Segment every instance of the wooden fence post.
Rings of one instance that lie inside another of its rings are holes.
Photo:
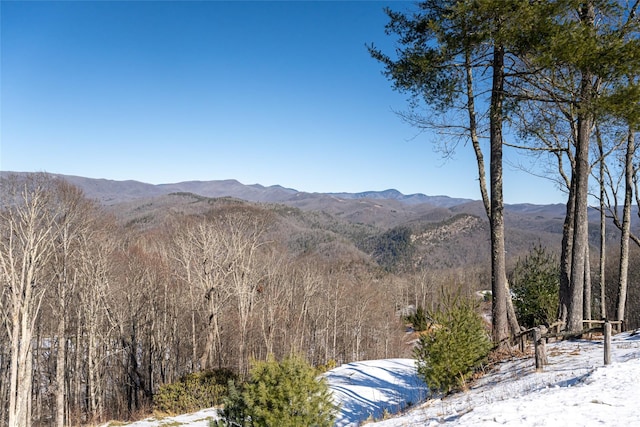
[[[611,362],[611,335],[612,330],[611,323],[607,320],[605,320],[604,325],[604,364],[608,366]]]
[[[545,339],[542,336],[542,331],[541,327],[537,327],[533,329],[533,338],[535,350],[535,359],[536,371],[540,372],[544,369],[542,367],[548,363],[546,353]]]

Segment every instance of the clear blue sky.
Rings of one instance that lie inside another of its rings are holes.
[[[435,150],[437,136],[419,132],[405,123],[394,112],[406,109],[406,96],[393,91],[391,85],[381,73],[383,67],[370,57],[364,45],[372,42],[386,50],[393,49],[393,40],[384,34],[386,4],[397,10],[411,8],[411,3],[363,1],[199,2],[98,1],[42,2],[0,1],[1,81],[0,170],[39,171],[118,180],[132,179],[155,184],[194,180],[236,179],[245,184],[280,185],[310,192],[356,192],[394,188],[406,194],[419,193],[480,199],[475,161],[470,147],[460,147],[452,160],[444,161]],[[505,202],[556,203],[566,200],[552,183],[505,166]],[[510,162],[527,161],[511,153],[506,156]]]

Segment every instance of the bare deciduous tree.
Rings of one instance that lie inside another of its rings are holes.
[[[265,275],[262,268],[260,257],[260,251],[265,244],[264,236],[268,226],[268,219],[260,211],[235,208],[214,212],[212,220],[218,231],[217,235],[218,253],[224,254],[224,261],[216,265],[217,269],[226,276],[226,283],[236,305],[239,330],[238,345],[239,349],[238,368],[239,373],[244,376],[248,371],[248,356],[246,352],[248,327],[257,291]]]
[[[27,427],[31,425],[30,405],[32,393],[32,341],[38,315],[47,284],[41,281],[44,266],[52,254],[53,246],[52,241],[54,216],[50,206],[51,184],[48,176],[39,174],[23,179],[12,177],[1,180],[1,196],[8,202],[0,211],[0,269],[2,289],[2,304],[0,305],[7,329],[11,347],[10,355],[8,427]]]

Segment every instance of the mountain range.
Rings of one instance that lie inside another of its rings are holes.
[[[99,201],[104,204],[114,204],[142,197],[151,197],[181,192],[197,194],[201,196],[214,198],[221,197],[232,197],[248,201],[257,202],[294,204],[303,199],[330,197],[349,200],[358,199],[387,200],[396,200],[403,203],[412,205],[426,203],[436,206],[449,207],[469,202],[473,200],[443,196],[428,196],[420,193],[416,194],[405,195],[394,189],[390,189],[382,191],[369,191],[357,193],[308,193],[276,185],[266,187],[259,184],[245,185],[234,179],[203,181],[189,181],[165,184],[150,184],[133,180],[117,181],[105,179],[97,179],[68,175],[52,174],[66,180],[83,189],[86,195]]]
[[[421,262],[432,265],[464,265],[488,259],[489,245],[488,221],[482,202],[477,200],[418,194],[405,195],[394,189],[356,193],[309,193],[279,186],[246,185],[234,180],[191,181],[156,185],[131,180],[119,181],[66,175],[50,174],[60,179],[64,179],[82,189],[87,197],[93,199],[118,216],[123,223],[153,225],[172,212],[201,213],[211,208],[215,200],[241,201],[277,211],[286,226],[299,231],[295,238],[299,241],[312,237],[315,242],[320,231],[348,239],[360,251],[376,239],[393,239],[387,233],[409,228]],[[512,259],[530,250],[536,243],[559,249],[562,234],[565,206],[561,204],[544,205],[516,204],[505,206],[506,244]],[[592,241],[596,243],[598,227],[594,223]],[[593,211],[593,219],[597,221],[597,212]],[[11,172],[0,172],[1,177]]]
[[[462,198],[455,198],[444,195],[431,196],[419,193],[406,195],[395,189],[354,193],[343,192],[329,193],[308,193],[278,185],[264,186],[259,184],[245,185],[234,179],[203,181],[188,181],[164,184],[151,184],[133,180],[116,180],[89,178],[73,175],[49,174],[64,179],[82,189],[87,197],[96,200],[102,205],[111,206],[127,202],[178,193],[188,193],[211,198],[229,197],[251,202],[268,203],[277,203],[295,207],[305,210],[322,210],[332,214],[339,213],[347,205],[354,203],[361,208],[367,205],[394,213],[405,213],[407,217],[421,215],[426,211],[431,212],[435,209],[442,208],[459,213],[464,212],[481,216],[485,215],[481,201]],[[565,206],[561,204],[538,205],[525,203],[506,205],[506,211],[511,214],[558,219],[564,218]],[[12,174],[27,174],[30,172],[16,172],[0,171],[0,177]]]

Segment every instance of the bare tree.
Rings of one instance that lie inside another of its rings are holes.
[[[52,294],[56,297],[52,299],[53,313],[57,319],[57,325],[55,345],[56,349],[55,392],[55,418],[56,426],[61,427],[65,425],[68,392],[66,392],[67,354],[67,327],[70,311],[69,304],[72,299],[76,285],[81,236],[87,233],[92,219],[96,214],[96,208],[94,203],[85,198],[81,190],[60,179],[53,190],[59,205],[57,214],[53,226],[55,249],[50,263],[53,276]]]
[[[76,364],[80,364],[84,377],[77,378],[78,394],[83,397],[85,417],[90,421],[99,421],[105,416],[106,369],[119,355],[112,346],[112,331],[116,322],[112,314],[112,308],[108,304],[113,278],[113,254],[118,245],[118,232],[109,217],[101,219],[91,231],[82,235],[81,246],[81,260],[78,272],[78,281],[80,285],[78,292],[78,319],[77,346],[82,349]]]
[[[232,207],[223,210],[211,212],[212,220],[217,230],[218,246],[217,253],[223,254],[223,258],[218,257],[217,270],[226,276],[226,283],[237,308],[239,330],[238,345],[239,350],[238,371],[242,376],[248,372],[247,365],[246,343],[250,317],[257,291],[260,286],[265,275],[261,267],[260,252],[265,243],[263,238],[268,226],[268,218],[261,212],[257,210]]]
[[[265,276],[257,290],[257,304],[260,327],[265,352],[264,359],[269,355],[276,355],[276,343],[278,343],[281,351],[285,345],[284,338],[286,334],[285,330],[286,320],[289,315],[289,306],[287,302],[287,294],[295,285],[293,278],[294,274],[293,269],[288,261],[280,251],[274,250],[265,255]]]
[[[198,359],[198,368],[207,369],[212,367],[216,359],[220,362],[221,353],[220,318],[223,307],[229,298],[229,292],[225,286],[225,282],[230,272],[229,267],[232,262],[230,253],[220,247],[220,237],[219,230],[210,220],[202,218],[187,222],[184,227],[179,227],[175,230],[173,239],[174,251],[174,258],[179,264],[178,275],[186,282],[190,289],[192,306],[191,313],[192,357],[192,364]],[[196,311],[201,305],[204,309],[204,314],[207,323],[205,344],[198,357],[197,352],[197,330]]]
[[[620,230],[620,256],[618,268],[618,281],[616,303],[616,319],[624,321],[628,283],[629,255],[629,244],[631,240],[640,244],[640,240],[631,231],[631,206],[633,202],[634,186],[636,179],[637,169],[635,165],[637,146],[634,128],[630,125],[627,130],[623,147],[623,153],[620,157],[621,173],[620,175],[622,182],[615,178],[611,167],[606,169],[608,188],[611,194],[605,194],[606,201],[604,202],[609,216],[613,220],[613,224]],[[618,203],[619,197],[619,187],[623,192],[623,204],[621,210]]]
[[[0,228],[2,235],[0,241],[0,269],[2,289],[2,304],[0,305],[7,329],[11,345],[10,356],[8,427],[27,427],[31,425],[30,405],[32,393],[32,344],[34,331],[42,300],[47,289],[46,284],[41,281],[43,267],[51,256],[53,247],[52,240],[54,217],[51,212],[50,199],[50,180],[48,176],[39,174],[23,179],[13,177],[2,179],[0,192],[6,203],[0,211]]]

